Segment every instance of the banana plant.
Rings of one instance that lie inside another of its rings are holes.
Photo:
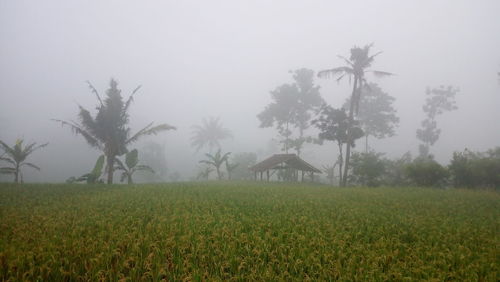
[[[222,174],[220,170],[220,166],[226,161],[231,153],[232,152],[230,152],[223,154],[221,153],[221,149],[220,149],[213,155],[208,153],[204,155],[206,155],[207,159],[199,161],[199,163],[208,164],[206,165],[212,166],[216,169],[218,181],[222,179]]]
[[[210,173],[214,171],[214,169],[209,166],[204,166],[202,169],[201,167],[196,178],[198,180],[202,179],[204,180],[208,180],[210,175]]]
[[[138,150],[134,149],[125,155],[125,164],[118,158],[114,159],[117,166],[116,165],[115,170],[119,170],[123,171],[121,175],[120,181],[123,182],[126,178],[128,184],[133,184],[132,175],[137,171],[147,171],[152,173],[156,173],[152,168],[146,165],[139,165]]]
[[[104,155],[101,155],[97,160],[93,169],[91,172],[83,175],[78,178],[74,177],[71,177],[65,181],[68,183],[81,182],[85,182],[88,184],[103,183],[103,179],[100,179],[103,173],[103,169],[104,165],[105,157]]]

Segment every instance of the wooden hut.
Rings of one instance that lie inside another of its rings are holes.
[[[301,174],[301,181],[304,181],[304,176],[308,175],[313,182],[314,180],[314,173],[322,173],[320,170],[303,160],[295,154],[276,154],[249,168],[249,169],[254,172],[254,176],[256,180],[258,179],[263,180],[265,172],[267,182],[277,172],[282,171],[281,175],[278,174],[278,180],[294,181],[298,181],[299,177],[299,171]]]

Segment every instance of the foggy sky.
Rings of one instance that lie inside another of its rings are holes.
[[[224,152],[259,152],[262,158],[269,152],[269,139],[276,137],[275,129],[261,129],[256,115],[271,101],[269,92],[281,84],[291,82],[290,70],[306,67],[316,71],[343,65],[337,54],[348,56],[350,47],[374,43],[373,51],[384,51],[376,59],[372,68],[396,73],[392,77],[370,80],[379,84],[383,90],[396,98],[395,106],[401,121],[394,137],[372,142],[373,148],[391,157],[397,157],[408,151],[419,152],[415,132],[424,116],[422,110],[427,86],[453,85],[460,88],[457,98],[458,110],[438,116],[438,127],[442,129],[441,137],[430,150],[442,164],[446,164],[454,151],[466,148],[482,151],[500,145],[500,87],[497,76],[500,69],[500,1],[192,1],[0,1],[0,140],[13,144],[18,137],[41,143],[50,142],[49,147],[35,153],[31,160],[42,167],[42,172],[24,171],[30,181],[63,181],[70,176],[83,174],[92,167],[98,152],[88,146],[80,136],[76,136],[50,119],[76,120],[79,104],[94,112],[97,101],[84,82],[89,79],[103,95],[111,77],[116,78],[125,98],[138,85],[143,85],[131,109],[131,126],[134,132],[151,121],[173,124],[179,130],[161,133],[131,147],[139,148],[149,141],[167,144],[167,159],[170,171],[179,171],[185,179],[192,176],[203,152],[195,154],[189,143],[192,126],[200,123],[202,118],[212,116],[219,117],[226,128],[231,129],[235,138],[222,142]],[[347,79],[337,84],[334,80],[316,79],[324,99],[335,107],[340,107],[350,93]],[[304,150],[304,158],[319,167],[336,159],[336,146],[328,143],[322,147],[309,145]]]

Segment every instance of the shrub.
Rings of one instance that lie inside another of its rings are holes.
[[[500,189],[500,146],[484,153],[475,153],[466,149],[462,152],[454,152],[449,168],[453,184],[456,187],[464,187],[471,188],[484,187]]]
[[[378,186],[382,183],[382,179],[385,172],[385,164],[382,153],[377,153],[373,151],[366,153],[360,153],[356,152],[352,154],[351,165],[352,172],[349,178],[349,182],[365,186]]]
[[[429,157],[423,158],[416,158],[414,161],[407,165],[405,169],[407,177],[411,180],[412,184],[420,186],[425,186],[429,187],[434,186],[443,186],[446,182],[447,178],[449,174],[446,168],[442,166],[433,159]]]
[[[383,181],[384,185],[393,186],[406,186],[410,185],[410,181],[407,176],[406,171],[406,166],[412,163],[412,157],[410,152],[404,154],[399,158],[394,160],[386,159],[384,160],[385,164],[385,172],[383,176]]]

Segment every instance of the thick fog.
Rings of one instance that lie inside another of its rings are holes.
[[[337,55],[349,56],[350,47],[374,43],[373,51],[384,51],[376,59],[372,68],[392,72],[394,76],[379,79],[368,77],[394,98],[400,122],[394,137],[372,141],[371,147],[391,158],[409,151],[416,155],[419,147],[415,132],[424,117],[425,88],[452,85],[460,88],[456,98],[458,109],[438,117],[438,127],[443,131],[431,151],[439,162],[446,165],[455,150],[483,151],[500,145],[500,87],[498,73],[500,69],[500,1],[228,1],[38,1],[2,0],[0,4],[0,140],[12,144],[19,138],[40,143],[50,142],[49,146],[32,154],[30,161],[42,167],[41,172],[25,169],[25,181],[61,182],[71,176],[78,176],[90,170],[100,152],[87,145],[84,139],[50,119],[77,120],[79,104],[95,113],[96,98],[85,83],[88,79],[103,95],[114,77],[126,98],[138,85],[142,85],[130,109],[130,126],[135,132],[152,121],[171,124],[178,129],[150,136],[131,146],[140,150],[150,142],[165,144],[169,173],[178,172],[184,180],[196,175],[198,162],[207,150],[196,151],[189,145],[193,127],[208,117],[219,117],[224,127],[232,131],[233,138],[222,141],[223,151],[257,153],[259,160],[279,151],[279,145],[273,146],[271,140],[278,138],[275,128],[260,129],[257,116],[271,101],[270,92],[278,86],[293,81],[289,71],[305,67],[317,71],[344,65]],[[316,78],[322,97],[334,107],[340,107],[351,93],[349,81]],[[337,149],[332,142],[322,146],[307,144],[303,151],[302,157],[318,167],[336,161]],[[356,149],[363,148],[361,139]]]

